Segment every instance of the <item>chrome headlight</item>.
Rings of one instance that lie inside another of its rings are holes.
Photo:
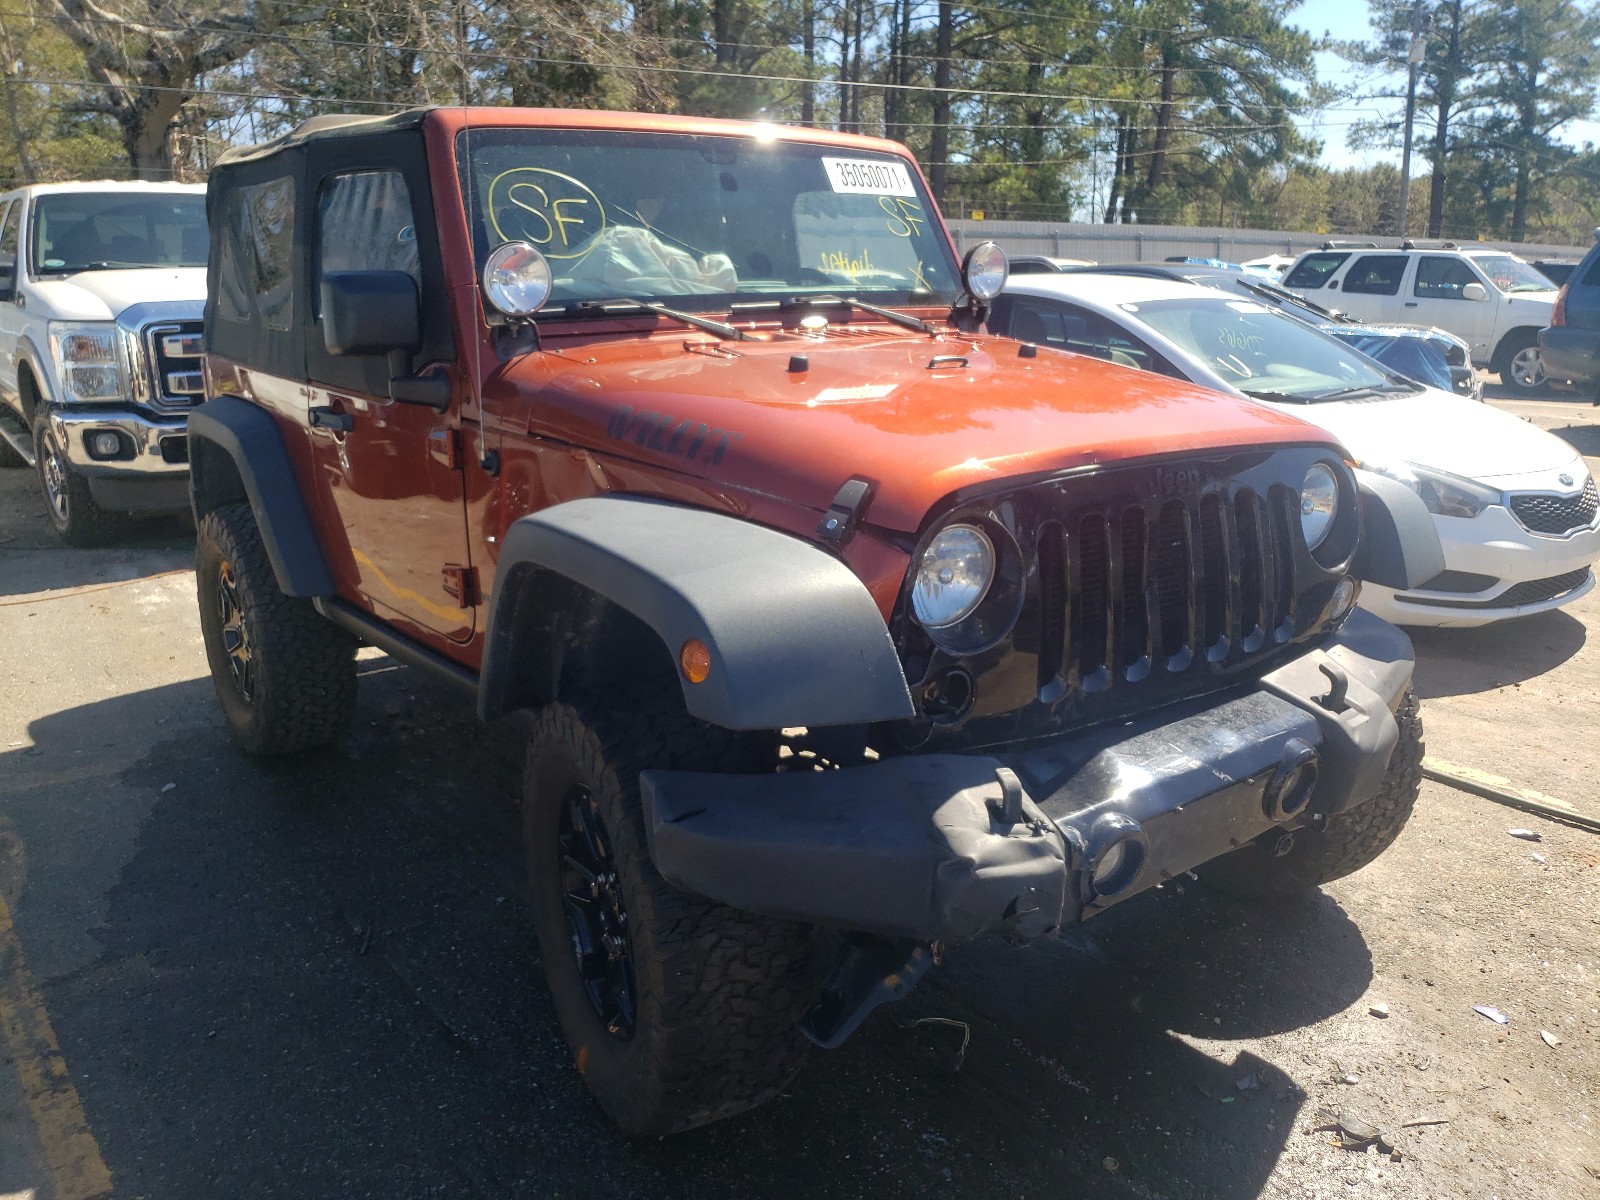
[[[972,613],[986,595],[995,575],[996,555],[992,540],[983,530],[973,525],[955,524],[940,531],[924,550],[912,588],[912,606],[917,619],[925,628],[936,630],[956,624]]]
[[[1307,547],[1314,550],[1326,539],[1333,526],[1340,505],[1338,481],[1332,469],[1325,464],[1317,463],[1309,468],[1303,480],[1300,501],[1302,529]]]
[[[51,322],[49,326],[50,342],[64,402],[114,401],[128,398],[127,378],[116,326],[111,322],[77,323]]]
[[[1496,490],[1466,478],[1409,463],[1385,464],[1361,462],[1360,467],[1403,483],[1421,497],[1430,513],[1466,519],[1477,517],[1486,507],[1502,502],[1501,494]]]

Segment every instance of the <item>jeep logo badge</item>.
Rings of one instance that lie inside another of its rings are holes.
[[[1198,490],[1201,482],[1201,472],[1196,468],[1163,469],[1158,471],[1158,485],[1164,499],[1190,494]]]

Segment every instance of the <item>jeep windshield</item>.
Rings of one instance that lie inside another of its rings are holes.
[[[43,195],[34,201],[30,247],[31,272],[36,276],[62,275],[87,270],[128,269],[156,267],[205,267],[207,258],[208,238],[204,195],[195,193],[176,195],[122,192],[91,193],[75,192]]]
[[[959,298],[959,272],[937,211],[904,158],[853,148],[723,136],[590,130],[475,128],[461,134],[458,156],[479,271],[491,250],[508,241],[528,241],[549,259],[555,284],[542,316],[594,314],[593,302],[635,297],[693,311],[726,310],[753,299],[786,300],[810,296],[858,297],[877,305],[949,306]]]
[[[1121,305],[1122,309],[1248,396],[1259,399],[1305,403],[1352,398],[1360,395],[1416,391],[1418,386],[1384,371],[1379,364],[1333,337],[1259,302],[1217,298],[1160,301]]]

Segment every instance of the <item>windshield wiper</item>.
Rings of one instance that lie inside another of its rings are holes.
[[[752,340],[748,334],[729,324],[671,308],[659,303],[629,298],[617,298],[609,300],[583,300],[568,305],[563,311],[564,315],[579,316],[595,314],[606,315],[630,308],[644,311],[667,317],[714,334],[726,340]]]
[[[1411,393],[1421,389],[1419,385],[1397,379],[1392,379],[1384,383],[1353,386],[1336,389],[1306,397],[1312,401],[1327,401],[1348,398],[1365,394],[1374,394]]]
[[[856,297],[841,297],[835,295],[793,297],[780,303],[780,311],[808,307],[842,306],[871,314],[890,321],[903,327],[934,335],[939,330],[930,323],[905,313],[864,301]]]

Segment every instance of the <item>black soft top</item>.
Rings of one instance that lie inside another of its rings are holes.
[[[224,168],[267,158],[288,148],[337,136],[417,129],[434,106],[414,108],[391,114],[324,114],[307,119],[292,130],[262,143],[228,150],[216,162],[215,167]]]

